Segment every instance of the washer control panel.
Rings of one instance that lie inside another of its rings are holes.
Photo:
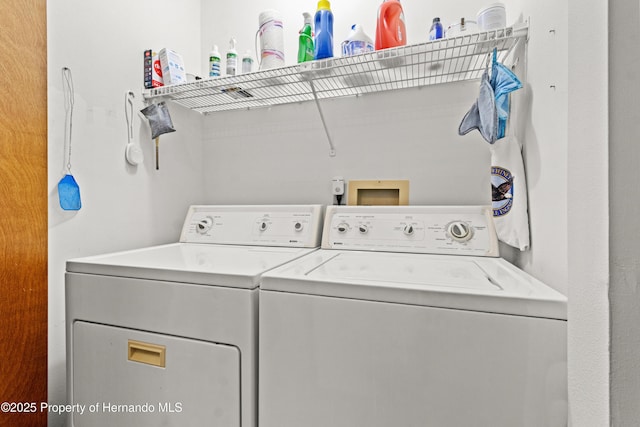
[[[218,244],[305,247],[317,247],[320,243],[323,210],[321,205],[259,205],[213,206],[190,206],[181,234],[180,242]]]
[[[497,257],[499,254],[497,238],[492,216],[492,209],[488,206],[331,206],[327,208],[323,234],[322,248],[330,249],[401,252],[487,256]]]

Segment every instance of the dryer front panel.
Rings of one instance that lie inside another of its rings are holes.
[[[236,347],[214,343],[97,324],[77,320],[73,326],[73,358],[72,373],[74,412],[72,426],[77,427],[158,426],[184,427],[189,426],[214,426],[227,427],[240,426],[240,354]]]

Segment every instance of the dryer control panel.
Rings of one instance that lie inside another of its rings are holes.
[[[332,206],[327,208],[323,234],[322,249],[331,249],[422,253],[485,256],[497,257],[499,253],[497,237],[490,207],[486,206]]]
[[[240,205],[210,206],[190,206],[181,234],[180,242],[193,243],[248,245],[298,247],[318,247],[320,243],[323,210],[321,205]]]

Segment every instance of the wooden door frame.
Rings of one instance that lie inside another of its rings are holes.
[[[9,402],[0,409],[0,426],[47,426],[47,413],[40,404],[47,402],[47,331],[48,327],[47,244],[48,187],[47,180],[47,67],[46,0],[1,0],[0,5],[0,87],[3,93],[3,100],[0,104],[0,231],[0,390],[0,402]]]

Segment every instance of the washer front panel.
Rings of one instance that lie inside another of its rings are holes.
[[[450,427],[484,426],[499,427],[567,426],[566,321],[346,299],[261,291],[260,302],[260,368],[259,373],[260,427],[389,427],[393,426]]]

